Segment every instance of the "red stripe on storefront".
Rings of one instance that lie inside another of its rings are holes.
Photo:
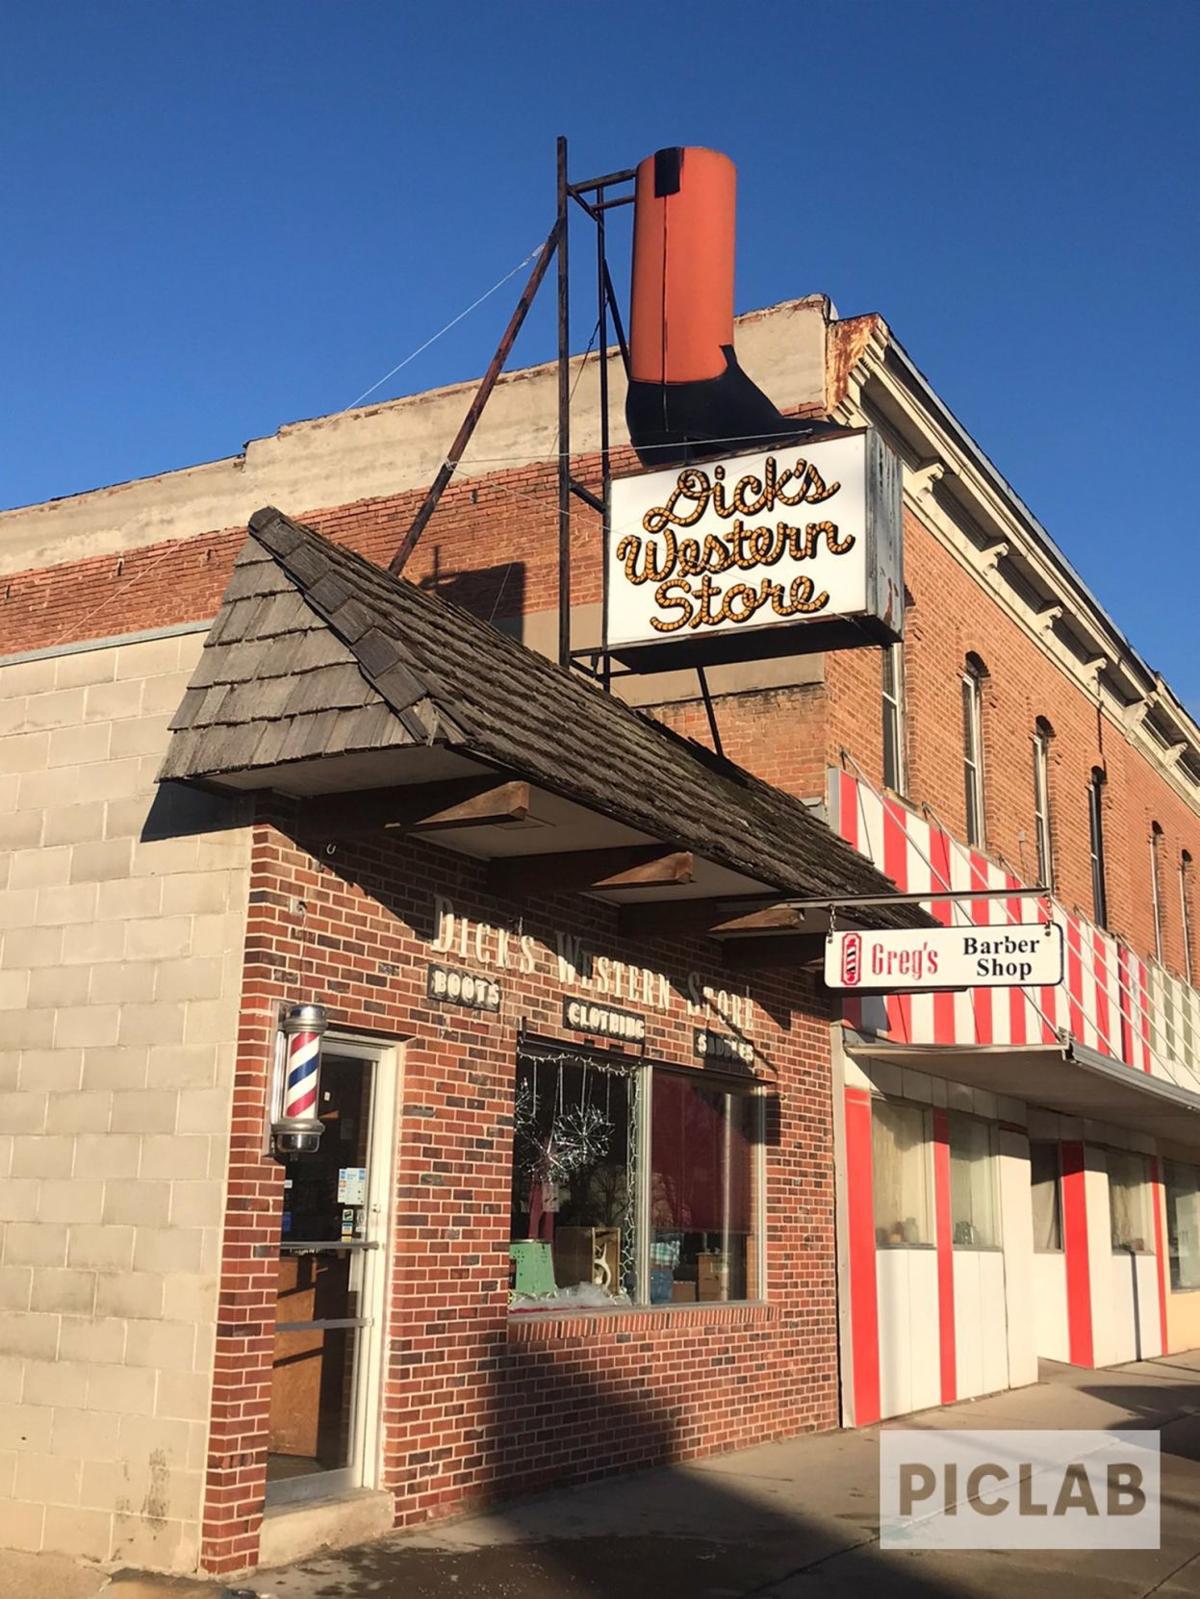
[[[1081,930],[1078,919],[1072,915],[1067,917],[1067,964],[1069,1015],[1069,1029],[1072,1036],[1082,1042],[1084,1034],[1083,989]]]
[[[1162,1353],[1168,1352],[1166,1257],[1163,1232],[1162,1211],[1164,1196],[1162,1170],[1159,1156],[1149,1156],[1152,1191],[1155,1245]]]
[[[907,999],[903,1005],[898,995],[888,995],[883,998],[885,1013],[885,1032],[895,1041],[908,1041],[910,1033],[909,1020],[911,1013],[911,1001]]]
[[[1108,988],[1109,974],[1107,945],[1103,935],[1097,930],[1093,930],[1093,964],[1095,991],[1095,1012],[1097,1035],[1097,1049],[1106,1056],[1114,1054],[1111,1039],[1112,1031]]]
[[[952,1403],[957,1397],[953,1246],[948,1114],[946,1110],[936,1108],[932,1111],[934,1150],[934,1178],[940,1353],[941,1403]]]
[[[901,892],[909,892],[906,813],[896,801],[887,798],[884,802],[884,853],[883,870]],[[888,996],[889,1031],[899,1040],[909,1043],[912,1039],[911,1011],[913,1006],[909,995]]]
[[[1069,1360],[1073,1365],[1093,1367],[1093,1338],[1084,1153],[1084,1147],[1081,1141],[1064,1141],[1061,1145],[1063,1238],[1066,1276]]]
[[[992,1004],[992,990],[978,988],[971,991],[974,1016],[975,1040],[979,1045],[990,1045],[994,1039]],[[972,889],[986,889],[990,886],[988,866],[983,857],[973,851],[970,856],[970,877]],[[976,925],[987,926],[990,922],[990,902],[986,899],[971,901],[971,919]]]
[[[1024,989],[1015,988],[1008,990],[1010,1043],[1016,1047],[1026,1044],[1026,1027],[1027,997]],[[1011,924],[1019,924],[1022,919],[1021,898],[1016,897],[1006,900],[1006,914]],[[1011,874],[1005,874],[1005,886],[1010,889],[1020,889],[1019,881]]]
[[[838,804],[837,827],[841,837],[857,850],[859,843],[858,810],[858,790],[856,781],[850,774],[843,771],[837,774],[838,784]]]
[[[870,1095],[862,1090],[845,1090],[846,1165],[847,1169],[847,1223],[850,1285],[851,1355],[855,1426],[865,1426],[880,1419],[879,1329],[873,1189],[871,1107]]]
[[[932,890],[940,892],[949,892],[951,888],[950,842],[949,835],[941,828],[930,828],[930,858],[932,870]],[[933,999],[933,1024],[935,1045],[949,1045],[957,1042],[955,1019],[955,996],[953,992],[935,992]],[[954,905],[948,900],[932,901],[930,907],[934,917],[944,925],[951,925]]]

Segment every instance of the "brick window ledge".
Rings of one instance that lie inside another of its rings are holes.
[[[508,1324],[508,1342],[550,1342],[564,1338],[586,1338],[634,1334],[642,1336],[669,1330],[678,1332],[698,1322],[726,1327],[744,1327],[772,1322],[778,1319],[778,1307],[764,1302],[655,1305],[611,1309],[595,1308],[569,1313],[551,1309],[509,1312]]]

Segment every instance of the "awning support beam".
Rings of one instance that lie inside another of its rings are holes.
[[[695,863],[692,852],[661,845],[648,845],[495,858],[489,868],[489,889],[501,897],[519,899],[552,891],[595,892],[686,886],[694,881]]]
[[[325,799],[305,806],[303,813],[305,831],[327,839],[362,837],[397,832],[429,833],[457,828],[485,826],[521,822],[529,814],[530,784],[523,780],[494,781],[491,777],[412,785],[405,787],[373,790]]]
[[[789,903],[770,896],[755,900],[742,899],[732,902],[727,894],[720,898],[695,898],[621,907],[619,918],[622,936],[637,937],[669,936],[676,934],[727,940],[731,945],[735,940],[759,941],[768,936],[819,935],[823,940],[828,930],[828,917],[809,914]]]

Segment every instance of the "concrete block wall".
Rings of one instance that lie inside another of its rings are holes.
[[[176,829],[154,797],[167,726],[203,643],[202,632],[0,663],[0,1503],[0,1545],[183,1570],[195,1569],[212,1378],[219,1256],[248,878],[248,836],[227,813],[216,830]]]

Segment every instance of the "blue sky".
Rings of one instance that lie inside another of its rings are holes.
[[[554,135],[569,135],[574,176],[631,164],[661,144],[702,143],[726,150],[740,167],[738,309],[821,290],[846,314],[877,310],[1151,662],[1200,710],[1195,632],[1198,303],[1200,124],[1195,86],[1200,44],[1199,1],[931,0],[690,4],[392,0],[112,0],[105,5],[13,0],[0,15],[0,395],[0,506],[23,504],[231,453],[286,421],[340,409],[526,255],[551,220]],[[408,367],[380,397],[470,376],[483,368],[510,308],[515,281]],[[550,302],[532,316],[515,360],[536,361],[552,353]],[[593,319],[581,310],[575,339],[585,345]]]

